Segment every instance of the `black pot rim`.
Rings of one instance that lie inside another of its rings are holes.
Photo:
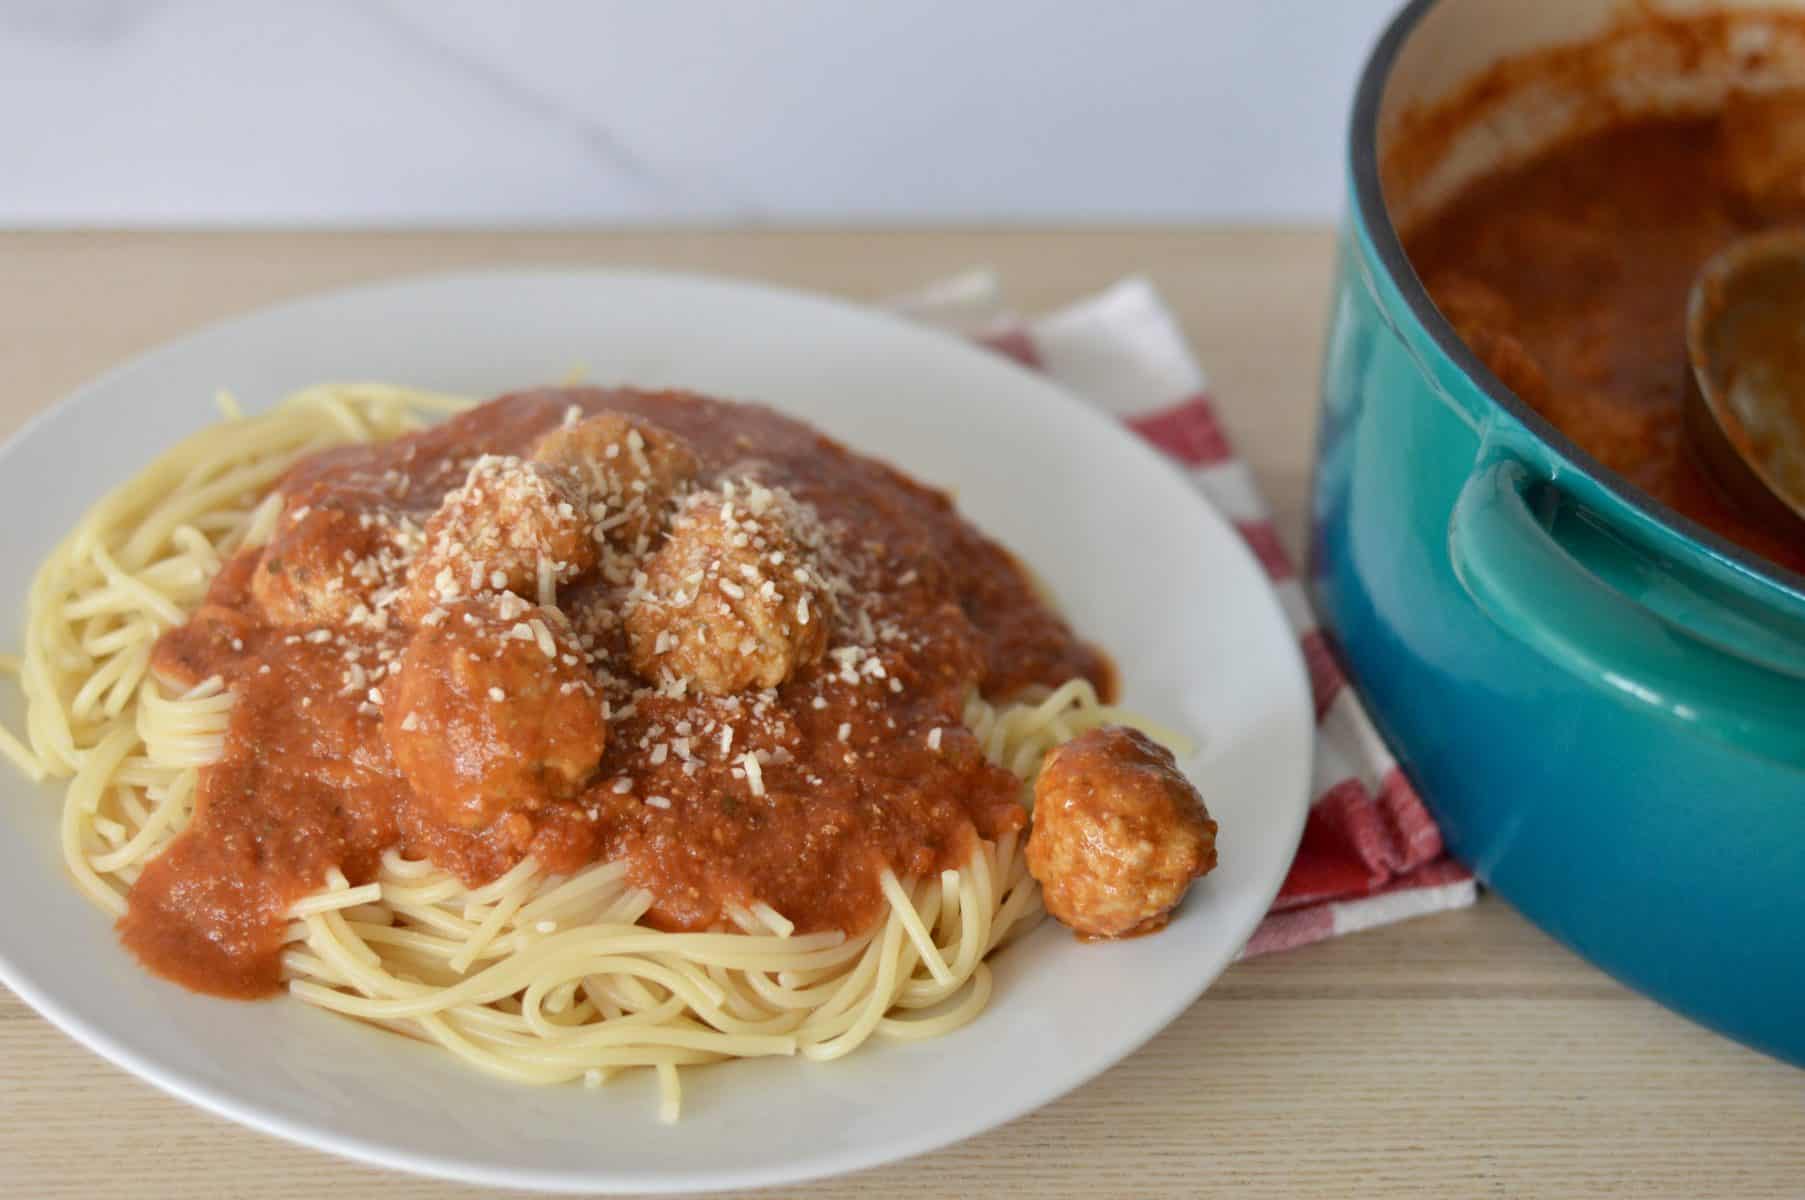
[[[1805,577],[1736,544],[1660,502],[1593,457],[1502,383],[1464,342],[1436,306],[1408,258],[1384,200],[1377,150],[1380,103],[1399,53],[1423,19],[1441,0],[1410,0],[1396,14],[1369,55],[1359,79],[1348,131],[1349,168],[1356,216],[1365,229],[1384,268],[1416,318],[1437,345],[1486,396],[1620,502],[1755,579],[1805,597]]]

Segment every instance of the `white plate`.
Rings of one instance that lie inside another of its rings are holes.
[[[258,1129],[368,1162],[486,1185],[573,1191],[667,1191],[770,1185],[872,1166],[970,1137],[1050,1101],[1129,1054],[1187,1007],[1231,960],[1270,903],[1293,856],[1306,809],[1313,717],[1299,655],[1270,588],[1242,542],[1167,463],[1112,421],[1028,373],[956,340],[838,302],[741,283],[660,275],[586,271],[458,275],[378,285],[306,299],[221,325],[139,358],[84,388],[0,449],[1,630],[20,630],[29,573],[85,507],[176,439],[214,419],[213,390],[228,386],[251,409],[323,379],[379,379],[482,395],[561,378],[580,365],[594,381],[679,386],[774,404],[933,483],[955,489],[964,513],[1012,548],[1051,585],[1077,628],[1107,648],[1120,668],[1127,705],[1202,737],[1205,749],[1188,767],[1220,824],[1221,867],[1197,887],[1166,931],[1117,944],[1081,945],[1052,922],[998,956],[995,999],[976,1022],[939,1042],[871,1045],[835,1064],[769,1059],[689,1070],[681,1123],[661,1127],[650,1073],[599,1089],[518,1087],[476,1075],[441,1052],[282,1000],[250,1005],[202,998],[147,976],[116,943],[110,922],[65,879],[56,847],[57,789],[30,787],[0,764],[0,978],[46,1017],[109,1059],[174,1094]],[[0,717],[18,729],[22,706],[7,686]]]

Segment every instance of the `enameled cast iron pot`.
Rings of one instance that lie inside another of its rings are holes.
[[[1647,499],[1579,449],[1505,388],[1463,344],[1435,308],[1404,255],[1395,224],[1493,162],[1549,135],[1573,110],[1544,96],[1461,146],[1436,179],[1384,180],[1386,138],[1410,107],[1436,99],[1500,58],[1597,33],[1624,10],[1617,0],[1417,0],[1402,11],[1373,53],[1359,87],[1350,132],[1351,212],[1343,234],[1327,352],[1314,502],[1313,590],[1374,715],[1443,824],[1451,850],[1531,920],[1616,976],[1705,1024],[1805,1065],[1805,579],[1766,564]],[[1739,72],[1784,70],[1805,81],[1805,49],[1796,56],[1716,63],[1695,76],[1633,79],[1635,103],[1708,105]]]

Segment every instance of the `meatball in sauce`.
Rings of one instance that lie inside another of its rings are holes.
[[[647,562],[645,590],[630,598],[626,625],[634,667],[647,680],[657,680],[663,672],[688,677],[703,691],[723,695],[751,688],[775,688],[824,655],[833,602],[828,579],[803,541],[807,529],[819,543],[819,518],[784,492],[753,483],[741,486],[725,480],[722,489],[693,494],[677,518],[663,547]]]
[[[1032,830],[1026,852],[1030,872],[1041,884],[1045,909],[1081,936],[1093,938],[1134,937],[1163,927],[1193,881],[1216,866],[1216,823],[1209,817],[1202,798],[1177,767],[1170,752],[1140,732],[1121,726],[1103,726],[1080,735],[1049,752],[1036,783]]]
[[[344,623],[384,606],[384,582],[412,557],[424,538],[420,525],[408,516],[361,496],[351,503],[315,488],[291,499],[265,553],[258,557],[250,588],[265,618],[274,625],[293,626]]]
[[[419,621],[435,608],[462,595],[506,590],[536,596],[543,582],[554,585],[575,579],[594,565],[598,557],[588,514],[589,502],[579,483],[566,472],[513,456],[486,454],[476,460],[461,487],[448,494],[425,526],[424,549],[411,567],[405,612],[412,621]]]
[[[542,436],[533,448],[533,460],[571,474],[585,492],[600,535],[617,547],[644,552],[650,539],[662,528],[668,507],[691,482],[700,469],[699,461],[686,442],[648,421],[636,420],[617,412],[608,412],[568,423]]]
[[[536,812],[548,802],[573,798],[594,775],[604,752],[607,733],[601,704],[580,648],[560,610],[533,606],[512,594],[460,602],[434,611],[411,638],[398,663],[383,716],[386,737],[393,757],[421,803],[429,805],[440,821],[459,828],[479,830],[510,814]],[[525,832],[515,840],[524,848],[532,833],[530,822],[517,822]]]

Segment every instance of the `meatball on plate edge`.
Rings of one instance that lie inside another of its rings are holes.
[[[0,927],[0,979],[47,1018],[118,1065],[199,1106],[278,1136],[367,1162],[476,1184],[570,1192],[665,1192],[776,1185],[871,1167],[974,1136],[1045,1104],[1124,1059],[1181,1015],[1234,958],[1268,908],[1290,864],[1306,817],[1314,722],[1303,663],[1277,595],[1238,535],[1173,466],[1112,419],[1010,362],[955,338],[832,299],[735,281],[650,273],[571,271],[467,273],[383,283],[309,297],[214,326],[130,361],[75,393],[0,447],[0,501],[33,519],[0,523],[0,555],[13,582],[0,595],[8,652],[27,621],[29,577],[93,503],[181,438],[218,422],[213,396],[223,386],[252,414],[319,382],[375,380],[481,399],[583,373],[598,386],[681,389],[768,406],[950,495],[970,523],[1014,553],[1081,637],[1107,652],[1118,675],[1117,705],[1179,735],[1178,756],[1129,733],[1086,735],[1047,760],[1030,863],[1051,909],[1088,938],[1050,919],[993,954],[989,1005],[967,1025],[925,1043],[876,1038],[838,1062],[777,1055],[685,1069],[682,1121],[663,1126],[651,1072],[625,1073],[601,1086],[526,1087],[477,1073],[444,1052],[281,997],[251,1004],[203,997],[145,972],[121,946],[111,920],[72,885],[57,845],[62,786],[1,770],[0,901],[27,917]],[[569,471],[587,461],[593,427],[541,442],[514,472],[562,513]],[[508,764],[469,761],[445,788],[444,821],[475,826],[491,819],[484,797],[506,793]],[[824,652],[799,626],[777,654],[703,680],[718,689],[755,688]],[[645,618],[632,647],[650,670],[702,661],[686,628]],[[296,622],[336,619],[315,594],[268,575],[246,581],[263,606]],[[498,611],[478,597],[456,601],[474,622],[536,624],[560,652],[570,636],[552,613]],[[642,496],[691,471],[680,448],[647,443]],[[548,748],[606,742],[590,711],[571,705]],[[544,750],[538,786],[585,777],[591,756]],[[473,525],[451,539],[425,528],[419,554],[453,553],[488,536]],[[439,768],[398,713],[388,733],[401,756]],[[395,602],[410,612],[446,607],[435,575]],[[710,537],[714,510],[695,500],[682,513],[684,536]],[[719,613],[762,638],[768,614],[742,603]],[[25,708],[13,686],[0,687],[0,723],[21,730]],[[456,673],[428,637],[416,649],[423,671]],[[798,590],[781,604],[832,611],[830,598]],[[643,534],[631,502],[613,535],[625,543]],[[492,573],[514,588],[502,529]],[[574,541],[561,562],[580,572],[589,549]],[[1108,851],[1072,870],[1086,839]],[[680,544],[669,555],[672,580],[687,579]]]

